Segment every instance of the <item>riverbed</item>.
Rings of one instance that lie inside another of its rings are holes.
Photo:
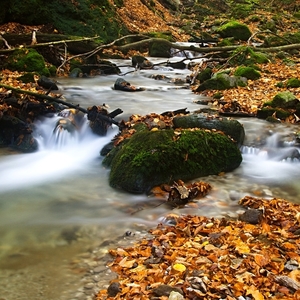
[[[108,260],[107,249],[132,243],[137,239],[147,235],[147,230],[164,221],[165,216],[171,212],[177,214],[194,214],[217,217],[226,216],[236,217],[241,211],[237,201],[246,195],[268,198],[277,197],[300,203],[298,181],[300,177],[299,160],[271,160],[267,153],[270,149],[278,151],[278,139],[283,136],[286,143],[291,142],[297,125],[281,124],[271,124],[255,118],[238,118],[245,128],[246,138],[242,149],[243,161],[240,167],[233,172],[198,179],[210,183],[213,189],[205,198],[183,208],[172,209],[163,203],[163,199],[158,199],[144,195],[133,195],[111,188],[108,183],[109,170],[102,166],[102,158],[98,152],[118,133],[117,126],[112,126],[105,137],[99,137],[92,134],[87,126],[83,127],[75,140],[68,140],[59,146],[50,139],[56,120],[54,116],[36,121],[35,134],[40,144],[38,153],[21,154],[8,149],[0,149],[0,299],[10,300],[23,299],[64,300],[75,299],[79,300],[90,299],[96,291],[106,286],[112,276],[106,266]],[[133,70],[130,60],[115,61],[116,65],[122,65],[122,71],[125,79],[135,86],[145,88],[143,92],[130,93],[114,90],[113,85],[118,75],[100,76],[92,78],[58,78],[61,92],[67,101],[85,108],[94,105],[107,105],[110,112],[120,107],[124,112],[115,119],[126,120],[133,114],[161,113],[184,108],[192,112],[207,107],[196,103],[205,96],[192,94],[185,80],[190,73],[188,69],[181,70],[161,67],[153,70]],[[156,74],[165,75],[164,80],[154,80]]]

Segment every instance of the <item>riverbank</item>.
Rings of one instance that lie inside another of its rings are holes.
[[[115,260],[107,265],[118,274],[118,278],[113,280],[108,288],[100,290],[97,296],[97,300],[112,299],[228,299],[251,299],[260,300],[269,298],[276,299],[297,299],[300,294],[300,251],[299,247],[300,237],[300,206],[281,199],[268,200],[245,196],[239,203],[248,210],[240,216],[240,220],[220,219],[189,215],[185,216],[168,215],[165,220],[166,224],[160,224],[157,228],[150,231],[154,238],[143,240],[131,247],[113,249],[109,252]]]

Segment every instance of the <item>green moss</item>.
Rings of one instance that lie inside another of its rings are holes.
[[[226,46],[230,46],[234,44],[234,38],[230,37],[229,38],[225,38],[218,43],[218,46],[221,47]]]
[[[154,42],[150,47],[149,52],[149,56],[156,57],[164,57],[169,58],[171,55],[171,48],[169,44],[164,42],[163,43],[163,39],[162,42]]]
[[[157,38],[161,38],[171,42],[175,41],[174,40],[171,33],[169,32],[151,32],[148,34],[150,37]]]
[[[29,73],[24,73],[22,76],[18,77],[18,80],[23,81],[21,82],[26,83],[35,82],[34,77],[35,73],[31,72],[27,72]]]
[[[200,80],[198,81],[203,82],[209,79],[211,79],[213,73],[211,68],[208,67],[206,68],[200,72],[197,76],[197,80]]]
[[[7,1],[6,8],[6,19],[12,21],[27,25],[54,24],[55,28],[60,32],[68,35],[87,36],[91,36],[100,35],[105,42],[111,41],[123,35],[128,34],[128,31],[123,23],[119,20],[113,1],[112,3],[108,0],[78,0],[74,1],[60,0],[47,1],[39,0],[30,0],[24,1],[13,0]],[[120,6],[124,2],[121,0],[117,0],[116,5]]]
[[[16,50],[10,55],[6,64],[6,67],[13,71],[38,72],[41,75],[50,76],[50,72],[49,71],[46,67],[45,62],[43,56],[39,54],[36,50],[32,49],[19,49],[17,50]]]
[[[121,148],[113,159],[111,165],[111,171],[109,179],[111,186],[120,188],[133,193],[141,193],[149,191],[153,186],[164,183],[169,183],[178,179],[187,180],[211,174],[217,174],[223,171],[230,171],[237,167],[241,163],[242,159],[240,152],[233,142],[225,135],[217,133],[200,130],[193,131],[187,130],[183,130],[180,135],[175,135],[173,129],[153,132],[145,131],[134,134],[128,142]]]
[[[247,25],[240,23],[236,21],[230,21],[221,26],[217,29],[217,33],[219,33],[222,37],[226,38],[227,37],[232,37],[237,40],[241,40],[245,41],[249,39],[251,36],[251,32],[248,27]]]
[[[271,107],[282,108],[294,108],[299,101],[298,100],[293,93],[292,93],[288,91],[283,91],[285,92],[281,92],[275,95],[271,102],[269,102],[269,103]],[[265,105],[266,104],[262,105],[265,106]]]
[[[261,76],[261,74],[256,70],[252,67],[244,67],[242,66],[237,68],[234,74],[236,76],[240,76],[248,78],[246,79],[256,80],[260,78]]]
[[[252,66],[256,64],[262,64],[267,63],[270,61],[266,54],[254,51],[250,48],[245,46],[240,46],[242,47],[238,47],[235,51],[234,50],[231,56],[232,57],[229,61],[232,66],[239,65]]]
[[[274,120],[272,121],[276,120],[280,122],[278,119],[283,120],[284,120],[290,116],[292,114],[287,110],[285,110],[281,108],[274,108],[270,106],[267,106],[262,108],[257,111],[257,117],[261,119],[264,119],[269,121]],[[274,115],[275,113],[276,117],[275,119]]]
[[[233,5],[231,12],[231,16],[234,18],[241,19],[245,18],[249,16],[250,12],[252,12],[252,9],[253,5],[248,3],[244,4],[240,3],[235,3],[237,4]]]
[[[286,84],[286,87],[296,88],[300,87],[300,80],[297,78],[292,78],[288,79],[288,80]]]

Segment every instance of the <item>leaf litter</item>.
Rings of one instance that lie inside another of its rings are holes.
[[[260,217],[250,217],[241,215],[239,219],[214,218],[188,215],[179,216],[171,214],[165,218],[167,222],[159,224],[155,229],[149,230],[153,237],[142,240],[132,247],[109,250],[114,260],[108,263],[109,268],[119,276],[111,282],[108,289],[101,289],[96,296],[96,300],[111,299],[223,299],[231,300],[238,299],[252,299],[256,300],[271,299],[300,299],[300,205],[291,203],[283,199],[266,199],[246,196],[238,202],[245,209],[245,213],[249,210],[253,212],[257,211],[261,212]],[[111,286],[118,286],[113,291]]]

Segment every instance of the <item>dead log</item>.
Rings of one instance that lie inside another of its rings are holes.
[[[26,94],[34,97],[39,101],[46,100],[50,102],[54,102],[65,105],[67,107],[76,109],[86,114],[90,113],[89,112],[88,110],[83,108],[78,105],[75,105],[67,102],[61,99],[42,94],[16,88],[4,84],[0,84],[0,87],[2,87],[8,90],[11,90],[19,94]],[[113,124],[118,126],[119,127],[121,126],[117,121],[113,120],[112,116],[114,117],[119,114],[123,112],[121,109],[116,109],[116,110],[107,115],[97,114],[97,118],[101,119],[105,122],[109,124]]]

